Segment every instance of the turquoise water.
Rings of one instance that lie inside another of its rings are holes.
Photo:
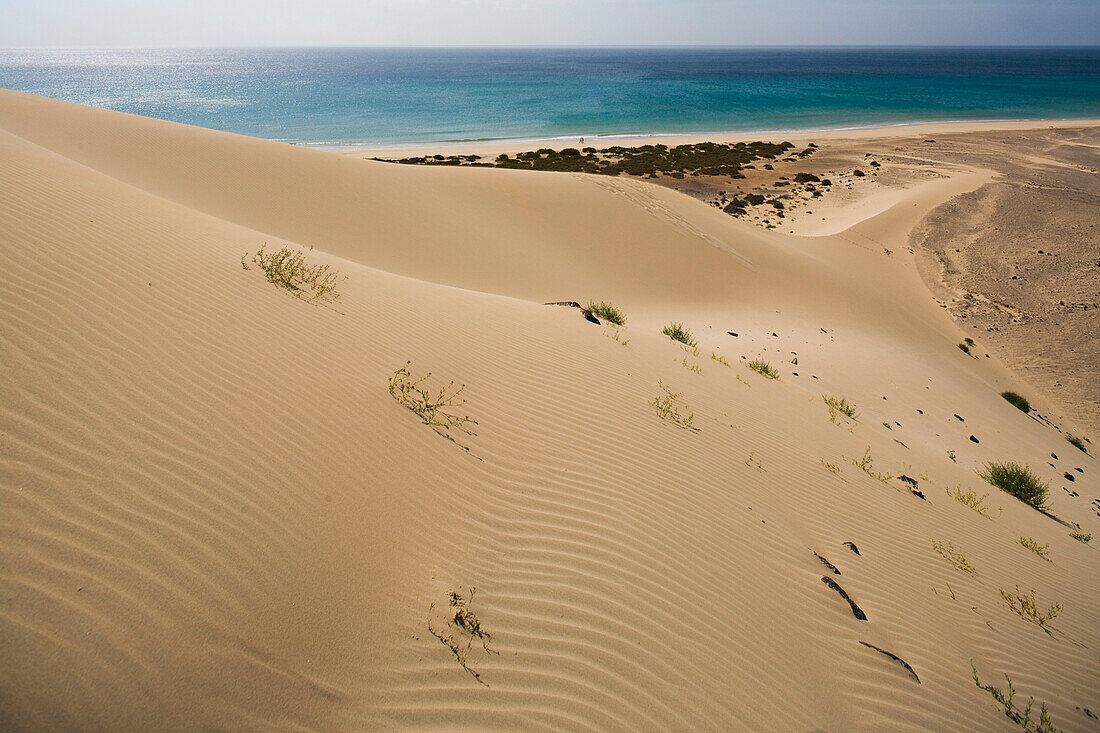
[[[1029,48],[511,49],[287,49],[93,50],[0,50],[0,86],[118,110],[271,139],[328,146],[636,134],[817,129],[950,120],[1100,117],[1100,48]]]

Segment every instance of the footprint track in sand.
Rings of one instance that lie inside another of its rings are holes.
[[[624,198],[638,206],[653,216],[680,229],[687,231],[717,248],[729,253],[750,270],[756,270],[753,262],[719,239],[695,226],[682,216],[674,212],[651,191],[638,182],[608,178],[602,178],[579,174],[570,174],[579,180],[584,180]]]

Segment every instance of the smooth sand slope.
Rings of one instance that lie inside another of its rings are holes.
[[[1014,409],[998,395],[1021,384],[977,343],[972,359],[955,347],[963,335],[925,290],[905,243],[928,210],[985,182],[982,171],[947,178],[833,236],[803,238],[762,231],[678,193],[633,181],[497,170],[398,167],[0,91],[0,256],[2,279],[0,439],[0,727],[7,729],[539,729],[1004,730],[1003,710],[971,681],[971,659],[986,681],[1047,701],[1060,729],[1095,730],[1100,709],[1100,578],[1097,548],[1071,539],[1071,529],[987,485],[975,474],[985,460],[1021,460],[1051,483],[1052,513],[1097,534],[1098,465],[1049,426]],[[264,244],[315,247],[310,257],[347,275],[334,305],[307,303],[241,266],[241,255]],[[463,411],[477,420],[476,434],[444,439],[389,396],[386,380],[410,359],[414,373],[467,384]],[[1045,631],[1006,608],[998,590],[1017,586],[1065,609]],[[544,301],[612,299],[630,318],[621,332]],[[683,429],[655,414],[660,382],[676,391],[696,430]],[[488,638],[473,637],[448,611],[451,591],[468,600]],[[955,485],[990,494],[991,520],[947,496]],[[668,321],[683,321],[699,338],[698,356],[658,333]],[[860,406],[859,421],[831,420],[821,394],[843,395]],[[880,481],[852,463],[871,450],[874,471],[918,478],[924,501],[896,479]],[[931,543],[963,548],[975,572],[958,571]],[[766,358],[782,378],[767,381],[741,359]],[[1049,561],[1019,545],[1021,534],[1049,546]],[[868,618],[861,621],[823,576],[840,585]],[[432,631],[456,642],[469,673]],[[915,676],[864,641],[906,660]]]

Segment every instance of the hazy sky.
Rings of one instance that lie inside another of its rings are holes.
[[[0,0],[0,46],[432,45],[750,45],[821,44],[1100,45],[1100,0]]]

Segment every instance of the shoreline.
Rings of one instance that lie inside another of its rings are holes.
[[[486,154],[517,151],[535,145],[558,143],[582,144],[598,149],[629,143],[654,144],[685,144],[695,142],[738,142],[767,137],[784,136],[794,140],[814,139],[833,140],[867,137],[878,138],[920,133],[948,134],[965,132],[1012,131],[1041,128],[1090,127],[1100,125],[1100,118],[1039,118],[1035,119],[1005,119],[922,121],[823,128],[701,132],[697,133],[622,133],[606,135],[567,135],[540,137],[442,141],[435,143],[414,142],[389,144],[357,143],[353,144],[307,143],[280,141],[302,147],[344,154],[376,153],[419,153],[437,151],[455,154]]]

